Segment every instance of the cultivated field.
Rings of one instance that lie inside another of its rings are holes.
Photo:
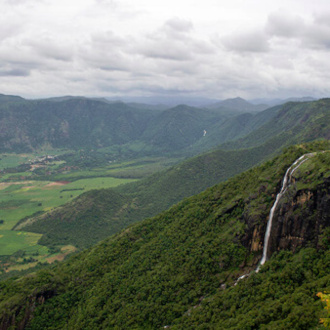
[[[57,207],[62,205],[89,190],[115,187],[121,184],[129,183],[172,165],[178,159],[148,158],[120,161],[107,161],[99,162],[93,166],[75,166],[77,157],[74,152],[71,159],[65,160],[58,158],[46,160],[43,154],[0,154],[0,273],[15,270],[24,270],[42,263],[50,263],[63,260],[67,254],[74,252],[76,248],[72,246],[64,246],[48,247],[37,244],[42,234],[13,230],[20,220],[33,215],[50,211]],[[63,154],[62,150],[57,154]]]

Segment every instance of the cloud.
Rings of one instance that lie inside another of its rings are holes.
[[[193,26],[192,22],[187,20],[181,19],[175,17],[166,21],[162,28],[161,27],[160,32],[162,32],[168,36],[171,37],[173,36],[178,37],[187,34],[191,33],[193,30]]]
[[[0,44],[7,39],[11,38],[16,37],[24,31],[24,25],[14,21],[10,16],[8,17],[1,17],[0,20]]]
[[[318,89],[323,92],[330,89],[330,65],[328,60],[330,44],[330,13],[323,9],[329,7],[327,0],[319,0],[314,3],[304,0],[300,2],[279,0],[275,2],[269,0],[244,2],[240,0],[233,0],[224,4],[211,0],[191,3],[187,0],[180,2],[169,0],[166,5],[145,0],[84,0],[68,2],[64,0],[3,0],[0,5],[0,9],[3,14],[0,18],[0,59],[1,91],[19,95],[23,90],[26,95],[72,94],[101,95],[121,94],[186,93],[221,98],[240,95],[244,97],[274,93],[278,96],[286,90],[306,92]]]
[[[305,31],[306,27],[304,20],[299,16],[295,15],[291,15],[282,11],[281,12],[271,13],[268,18],[265,29],[268,34],[272,36],[277,36],[287,38],[298,37],[303,35]]]
[[[69,45],[61,40],[62,41],[57,41],[49,37],[42,37],[35,40],[29,41],[25,41],[27,46],[32,48],[34,52],[38,54],[42,57],[49,59],[53,59],[59,61],[71,61],[73,57],[74,49],[74,45]]]
[[[110,30],[108,30],[92,34],[90,38],[82,45],[78,47],[76,55],[77,59],[83,63],[83,65],[91,69],[95,68],[107,71],[130,71],[133,69],[132,65],[135,57],[134,52],[130,52],[130,41],[128,37],[124,38],[116,34]]]
[[[308,26],[307,30],[304,36],[303,41],[307,46],[319,48],[325,48],[330,49],[330,23],[325,20],[330,19],[330,15],[328,14],[324,14],[319,16],[314,17],[314,19],[313,23]]]
[[[30,75],[30,71],[25,69],[4,69],[0,68],[0,76],[4,77],[5,76],[11,76],[22,77],[26,77]]]
[[[138,43],[137,51],[146,57],[160,59],[185,62],[184,61],[192,61],[198,54],[204,54],[205,56],[214,52],[214,48],[208,41],[197,38],[192,31],[194,31],[192,22],[176,18],[172,18],[164,23],[162,27],[147,35],[145,39]]]
[[[312,21],[308,21],[297,15],[293,15],[283,12],[283,11],[269,14],[265,28],[265,32],[268,34],[270,38],[276,37],[284,39],[296,39],[299,43],[298,48],[323,48],[330,49],[330,13],[325,13],[319,14],[314,16]]]
[[[256,30],[254,31],[247,32],[232,34],[222,38],[222,43],[227,50],[239,52],[249,52],[253,53],[268,52],[269,50],[269,44],[268,39],[266,34],[261,31]]]

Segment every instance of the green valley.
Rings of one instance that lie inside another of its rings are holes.
[[[21,223],[20,230],[44,234],[40,241],[42,245],[51,246],[57,243],[73,245],[82,248],[89,246],[106,237],[117,232],[132,223],[157,214],[185,198],[200,192],[216,183],[223,181],[266,160],[279,153],[289,143],[288,134],[292,140],[309,141],[312,133],[314,138],[326,138],[330,128],[329,112],[330,106],[330,99],[303,104],[295,103],[286,106],[282,109],[280,107],[269,109],[255,115],[258,128],[239,141],[243,145],[245,141],[253,140],[255,145],[245,149],[225,150],[230,143],[240,145],[234,141],[220,146],[213,151],[190,158],[161,172],[156,173],[137,182],[113,189],[87,193],[75,200],[49,213],[37,216]],[[259,139],[255,139],[256,132],[265,132],[267,127],[277,127],[275,134],[270,132],[268,141],[264,135]],[[291,117],[290,123],[285,119],[282,128],[276,124],[277,120],[274,116]],[[307,116],[314,126],[301,123],[299,118]]]

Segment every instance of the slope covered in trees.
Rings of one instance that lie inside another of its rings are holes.
[[[330,149],[328,141],[292,147],[276,158],[213,187],[200,194],[187,199],[155,217],[135,225],[56,266],[18,280],[11,280],[1,283],[0,323],[2,327],[13,325],[33,329],[123,328],[152,329],[162,328],[168,325],[175,329],[197,328],[204,329],[220,328],[233,329],[266,328],[305,329],[317,328],[323,311],[323,306],[316,293],[330,288],[329,229],[330,185],[329,176],[330,152],[319,152]],[[289,231],[289,237],[298,237],[300,243],[289,251],[275,253],[258,274],[253,274],[234,285],[238,276],[254,271],[261,254],[268,213],[279,189],[286,169],[301,155],[310,152],[318,152],[294,173],[295,180],[279,207],[278,215],[292,211],[294,224]],[[299,229],[307,220],[317,229],[314,236],[310,238]],[[300,196],[310,196],[304,199]]]
[[[291,102],[284,104],[272,119],[260,127],[256,129],[247,136],[236,141],[230,142],[223,146],[224,148],[229,149],[246,148],[262,144],[266,140],[273,138],[274,140],[283,141],[286,146],[304,141],[311,141],[314,139],[321,137],[328,139],[330,138],[329,121],[330,123],[330,99],[322,99],[318,101],[308,102]]]

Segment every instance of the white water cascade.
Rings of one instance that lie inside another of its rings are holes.
[[[293,173],[311,156],[312,156],[316,153],[309,153],[303,155],[294,162],[287,170],[283,178],[281,190],[277,195],[274,203],[270,211],[264,241],[263,253],[262,258],[257,267],[255,272],[259,272],[260,268],[267,260],[268,248],[273,219],[274,214],[280,199],[284,194],[289,186],[291,182]],[[241,276],[236,280],[235,285],[241,280],[249,276],[250,272]]]
[[[266,262],[267,258],[268,249],[269,243],[269,239],[271,231],[273,219],[273,217],[279,201],[283,195],[286,191],[291,182],[292,176],[296,169],[304,163],[312,154],[304,154],[293,163],[287,170],[284,176],[281,189],[279,193],[277,194],[276,199],[270,211],[269,215],[269,219],[267,225],[264,241],[263,253],[262,258],[256,269],[256,272],[258,272],[261,266]]]

